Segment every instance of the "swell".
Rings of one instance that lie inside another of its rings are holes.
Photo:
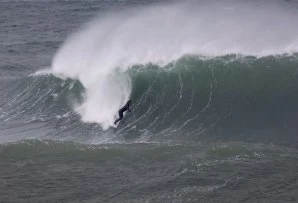
[[[11,128],[28,123],[41,122],[48,126],[54,127],[46,138],[66,138],[60,134],[67,133],[68,140],[77,140],[92,143],[117,142],[122,140],[131,141],[151,141],[165,139],[169,141],[176,140],[192,140],[190,141],[210,139],[244,140],[288,143],[290,139],[294,145],[297,130],[296,123],[298,118],[297,113],[298,92],[297,67],[298,62],[297,55],[271,56],[259,58],[248,56],[231,55],[207,59],[191,55],[183,57],[164,66],[155,65],[150,63],[145,65],[135,65],[123,74],[130,78],[132,82],[131,97],[133,101],[132,114],[126,114],[124,119],[115,130],[111,129],[104,130],[95,122],[82,122],[76,110],[77,106],[84,103],[85,88],[78,80],[60,79],[51,74],[36,74],[21,79],[6,83],[7,91],[3,92],[3,98],[1,106],[1,130]],[[101,106],[95,104],[92,108],[101,111]]]
[[[20,77],[12,79],[3,83],[5,87],[5,91],[2,92],[1,109],[1,121],[8,124],[18,120],[28,123],[32,121],[47,121],[65,114],[66,113],[72,111],[72,108],[75,102],[81,101],[83,89],[82,85],[78,81],[67,79],[63,80],[50,74],[42,74],[38,75],[32,75],[25,77]]]
[[[272,56],[260,58],[250,57],[239,57],[232,55],[228,56],[201,60],[193,56],[187,56],[162,68],[152,65],[145,67],[139,66],[132,69],[133,85],[132,98],[135,102],[133,115],[127,116],[127,122],[138,129],[146,129],[160,137],[166,135],[176,135],[182,139],[200,137],[235,137],[239,139],[277,140],[284,141],[281,135],[294,137],[297,130],[296,126],[298,109],[297,105],[298,97],[297,66],[298,62],[296,56]]]

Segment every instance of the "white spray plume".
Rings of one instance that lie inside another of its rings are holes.
[[[140,8],[128,9],[119,13],[113,12],[94,19],[68,38],[53,59],[52,70],[56,74],[80,80],[86,90],[84,102],[75,109],[81,115],[83,120],[89,122],[98,122],[105,130],[112,124],[119,108],[128,100],[131,93],[131,80],[125,72],[133,64],[160,63],[164,64],[174,60],[185,54],[195,54],[207,56],[216,56],[230,54],[236,54],[262,56],[298,52],[298,13],[296,8],[291,8],[286,2],[282,3],[272,0],[270,4],[254,3],[241,3],[234,1],[224,1],[220,2],[210,1],[176,3],[169,5],[159,5]]]

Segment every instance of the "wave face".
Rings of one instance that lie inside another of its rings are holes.
[[[184,140],[188,135],[192,137],[200,135],[214,136],[251,135],[277,135],[281,133],[294,135],[297,131],[296,125],[297,119],[297,91],[297,67],[298,61],[295,56],[286,56],[276,57],[272,56],[259,58],[251,57],[238,57],[234,55],[203,60],[193,56],[186,56],[162,68],[152,65],[133,68],[130,73],[133,79],[132,99],[136,100],[134,116],[127,116],[131,125],[136,124],[137,128],[143,128],[162,135],[177,134]]]
[[[6,95],[18,95],[10,99],[4,100],[7,104],[1,108],[6,108],[6,113],[1,116],[2,124],[7,121],[10,126],[14,126],[14,122],[20,120],[26,120],[26,123],[45,122],[47,126],[54,126],[56,130],[47,134],[47,138],[74,140],[82,142],[93,143],[120,142],[124,140],[133,141],[201,141],[208,139],[217,140],[223,139],[245,141],[250,140],[291,144],[297,132],[298,92],[297,71],[298,59],[296,54],[292,55],[260,57],[230,55],[205,59],[192,55],[188,55],[164,66],[152,64],[133,66],[125,72],[112,77],[117,78],[129,78],[130,84],[130,97],[133,101],[132,114],[125,114],[125,118],[116,129],[99,129],[103,127],[95,122],[80,122],[80,111],[73,111],[86,106],[86,89],[79,80],[63,80],[50,74],[37,74],[16,82],[3,98],[10,98]],[[93,110],[94,118],[100,118],[106,115],[102,105],[94,103]],[[285,139],[286,135],[291,139]],[[91,104],[87,99],[87,104]],[[8,126],[4,128],[12,128]]]
[[[52,70],[55,75],[79,80],[85,89],[84,102],[79,105],[76,110],[85,122],[97,122],[105,129],[112,125],[118,110],[129,98],[132,93],[132,78],[127,74],[134,65],[141,64],[146,69],[146,64],[155,64],[161,67],[174,62],[185,55],[194,55],[208,57],[217,57],[232,54],[240,54],[246,56],[253,56],[262,57],[287,53],[294,53],[298,51],[297,26],[294,26],[298,19],[298,15],[294,8],[286,3],[275,2],[271,4],[235,2],[230,1],[222,3],[214,2],[202,2],[198,3],[191,1],[184,3],[178,3],[170,5],[159,5],[143,8],[131,9],[102,15],[83,26],[80,30],[69,37],[54,57],[52,65]],[[203,80],[200,76],[194,80]]]

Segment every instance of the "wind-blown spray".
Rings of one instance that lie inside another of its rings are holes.
[[[279,4],[276,0],[270,6],[263,4],[229,2],[216,3],[207,1],[199,4],[193,2],[179,3],[168,5],[159,5],[143,8],[128,9],[119,13],[110,13],[95,19],[85,25],[77,32],[70,36],[59,50],[53,60],[52,69],[54,73],[79,80],[85,88],[85,99],[83,103],[78,105],[76,109],[84,121],[100,123],[104,129],[112,124],[119,108],[129,99],[132,89],[131,77],[126,72],[132,65],[151,63],[166,64],[186,54],[193,54],[210,57],[231,54],[236,54],[262,56],[298,52],[298,27],[294,26],[298,19],[298,15],[294,8],[290,8],[286,3]]]

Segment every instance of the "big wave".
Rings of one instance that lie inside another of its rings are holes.
[[[248,3],[232,1],[227,1],[220,3],[202,1],[198,2],[189,1],[184,3],[162,4],[144,8],[140,7],[118,12],[110,12],[95,18],[84,25],[69,37],[57,52],[52,63],[52,71],[56,76],[77,79],[85,87],[84,101],[74,108],[80,115],[83,121],[99,123],[105,129],[112,125],[118,110],[130,97],[134,97],[136,106],[140,105],[141,100],[132,89],[136,84],[132,77],[133,68],[137,66],[141,69],[146,69],[155,65],[160,71],[169,69],[176,78],[172,81],[166,82],[167,78],[160,78],[160,91],[155,98],[151,98],[151,106],[157,105],[158,101],[162,99],[158,95],[167,94],[163,91],[170,92],[182,101],[187,94],[190,99],[197,87],[184,90],[187,85],[194,84],[188,83],[191,77],[198,86],[208,80],[203,99],[197,98],[200,104],[196,111],[180,107],[176,100],[172,105],[170,100],[164,101],[163,106],[157,106],[160,110],[169,104],[168,112],[164,114],[170,116],[174,111],[184,111],[177,115],[184,117],[188,113],[192,115],[181,122],[181,128],[191,123],[193,116],[196,120],[205,112],[213,98],[218,85],[212,68],[208,70],[208,79],[201,76],[197,78],[190,75],[182,80],[183,73],[175,74],[176,61],[189,55],[199,58],[200,65],[211,58],[234,54],[244,56],[264,57],[272,55],[292,54],[298,51],[298,28],[296,24],[298,16],[296,9],[285,2],[274,1],[269,5],[261,2],[255,3]],[[154,116],[150,122],[157,122],[155,114],[149,114]],[[165,124],[169,120],[164,117],[161,123]],[[175,86],[183,82],[184,86]],[[167,89],[171,84],[174,89]],[[228,116],[225,111],[222,116]],[[139,115],[145,115],[146,111]],[[183,92],[184,97],[180,98]],[[197,102],[193,101],[192,105]]]

